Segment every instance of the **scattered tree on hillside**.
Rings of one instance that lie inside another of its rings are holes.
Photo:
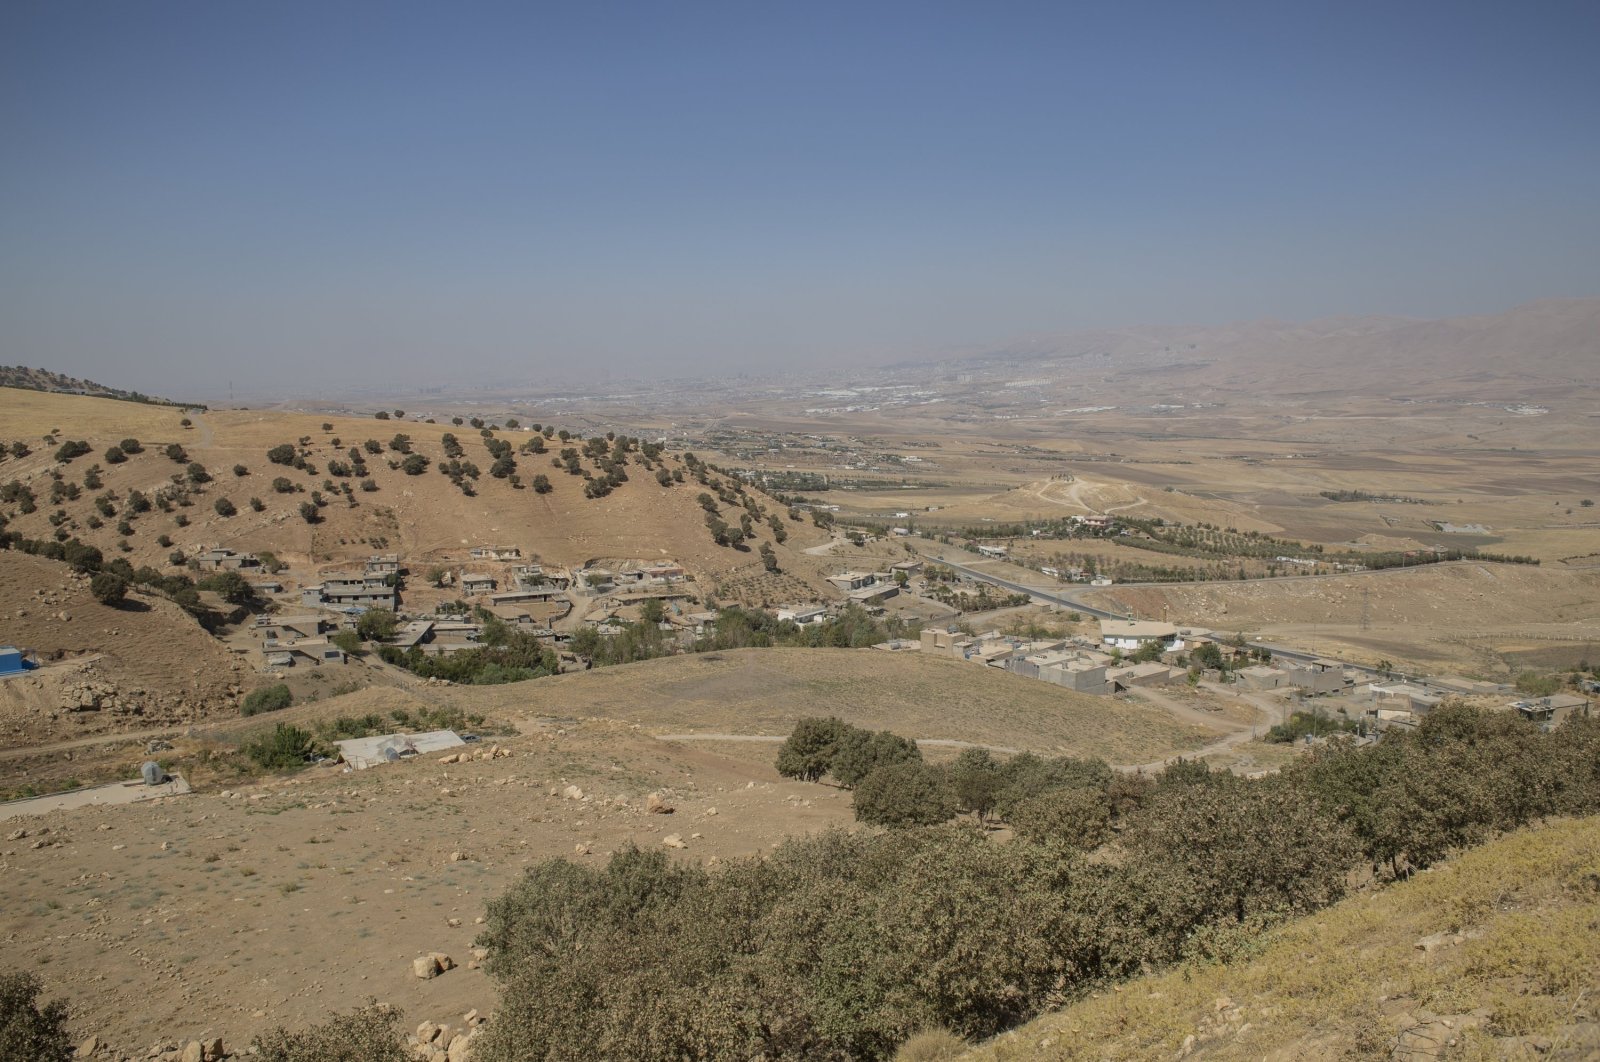
[[[357,633],[365,640],[377,642],[386,641],[393,637],[398,627],[396,616],[391,610],[379,608],[369,610],[357,618]]]
[[[891,764],[875,770],[864,778],[855,791],[853,806],[857,819],[868,824],[895,827],[927,826],[947,821],[956,812],[956,799],[944,772],[917,759]]]
[[[781,775],[814,783],[830,771],[840,741],[851,728],[840,719],[833,717],[824,718],[806,717],[799,720],[779,750],[776,768]]]
[[[127,589],[126,581],[119,576],[105,572],[100,572],[92,577],[90,583],[90,594],[102,604],[111,607],[118,607],[123,603]]]

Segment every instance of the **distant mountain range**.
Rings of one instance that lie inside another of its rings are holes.
[[[1197,384],[1228,388],[1243,387],[1274,392],[1336,390],[1407,390],[1422,386],[1437,394],[1501,385],[1600,386],[1600,298],[1538,300],[1498,314],[1429,320],[1394,317],[1337,317],[1295,324],[1272,320],[1212,326],[1153,326],[1024,337],[993,348],[938,361],[939,367],[1036,372],[1048,368],[1109,381],[1160,372],[1168,384],[1192,376]]]
[[[47,370],[20,366],[0,366],[0,386],[47,392],[87,395],[157,405],[202,407],[195,403],[185,403],[147,395],[140,392],[117,389],[88,380],[68,376]]]

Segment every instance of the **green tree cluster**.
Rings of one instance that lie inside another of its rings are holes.
[[[1192,954],[1196,942],[1322,908],[1342,896],[1358,861],[1379,857],[1396,874],[1426,865],[1447,851],[1543,815],[1600,811],[1600,721],[1578,720],[1548,734],[1515,718],[1446,705],[1414,732],[1365,747],[1338,743],[1279,775],[1251,781],[1186,762],[1131,784],[1090,761],[1027,760],[1015,773],[1023,789],[1054,786],[1016,799],[1017,837],[1001,845],[963,822],[888,831],[834,832],[787,842],[766,856],[732,862],[714,873],[629,847],[594,869],[557,858],[537,865],[489,907],[479,944],[488,949],[487,969],[502,987],[501,1006],[474,1053],[483,1062],[557,1058],[702,1059],[887,1059],[917,1030],[940,1027],[969,1040],[993,1036],[1065,998]],[[812,758],[790,765],[795,776],[822,777],[849,730],[837,720],[808,720],[796,728]],[[884,788],[916,789],[928,780],[910,759],[883,768]],[[975,774],[1002,769],[973,755],[964,766]],[[937,799],[927,793],[907,803],[930,807]]]

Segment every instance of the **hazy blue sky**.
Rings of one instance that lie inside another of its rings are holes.
[[[409,385],[484,377],[536,381],[593,371],[683,373],[863,363],[1029,333],[1095,326],[1374,312],[1435,315],[1499,309],[1536,296],[1600,294],[1600,2],[1165,3],[356,3],[9,0],[0,7],[0,359],[171,393],[216,395],[227,383],[300,391],[378,376]]]

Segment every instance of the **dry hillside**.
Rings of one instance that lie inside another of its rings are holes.
[[[1527,829],[1462,855],[1408,882],[1358,896],[1238,947],[1236,959],[1223,964],[1203,964],[1127,983],[1037,1020],[962,1057],[973,1062],[1178,1059],[1296,1061],[1302,1059],[1593,1059],[1600,1056],[1600,1015],[1595,998],[1600,966],[1600,820],[1590,818]]]
[[[586,478],[557,468],[559,451],[584,442],[548,438],[544,454],[514,453],[520,488],[489,473],[494,460],[479,432],[469,426],[245,411],[189,413],[190,427],[180,425],[181,412],[132,403],[0,389],[6,442],[23,439],[33,452],[0,462],[0,482],[15,480],[33,490],[37,511],[27,515],[17,503],[0,504],[13,529],[35,539],[53,535],[52,513],[71,534],[135,565],[165,566],[174,547],[190,554],[216,545],[242,552],[270,551],[291,562],[333,568],[378,550],[396,551],[413,567],[470,545],[508,544],[551,563],[572,565],[599,558],[674,559],[688,568],[708,591],[721,587],[723,597],[755,603],[836,596],[819,577],[820,562],[800,551],[825,539],[808,521],[790,521],[785,507],[751,489],[764,513],[743,548],[717,546],[697,498],[705,490],[678,456],[665,454],[655,466],[685,477],[664,487],[636,453],[628,455],[628,480],[602,498],[585,497]],[[443,474],[446,433],[457,436],[464,461],[478,466],[470,496]],[[427,470],[413,476],[398,467],[407,455],[391,446],[400,433],[411,439],[410,451],[428,458]],[[268,450],[288,443],[313,471],[269,462]],[[60,441],[86,441],[91,452],[65,463],[53,459]],[[131,436],[142,448],[120,463],[109,463],[105,451]],[[531,431],[502,429],[495,435],[518,450],[535,437]],[[182,489],[170,511],[163,511],[157,496],[176,476]],[[145,513],[132,513],[128,497],[135,489],[158,503]],[[299,511],[316,491],[323,500],[316,523],[308,523]],[[77,487],[77,497],[51,501],[52,478]],[[770,544],[781,570],[766,572],[758,550]],[[743,507],[719,503],[721,519],[737,526]],[[780,544],[766,521],[771,514],[781,519],[787,540]],[[192,483],[189,462],[199,463],[210,481]],[[174,443],[182,448],[184,461],[173,461],[163,452]],[[538,474],[551,482],[547,494],[531,489]],[[585,456],[580,465],[589,475],[598,472],[597,462]],[[361,476],[348,451],[355,448],[367,473]],[[95,465],[100,487],[82,485]],[[233,516],[217,512],[219,498],[233,506]],[[336,461],[352,472],[334,476]],[[713,472],[711,481],[738,485]],[[40,441],[55,430],[56,445]]]
[[[11,746],[70,739],[109,731],[160,727],[234,711],[240,686],[254,681],[219,643],[178,606],[158,597],[132,593],[120,608],[104,607],[89,594],[88,579],[62,563],[11,551],[0,551],[0,642],[30,647],[44,663],[58,660],[61,664],[0,682],[0,729]]]
[[[452,703],[492,713],[521,709],[578,718],[599,717],[629,722],[653,733],[784,737],[803,716],[836,715],[857,726],[891,730],[912,738],[969,742],[1054,755],[1094,756],[1129,765],[1193,749],[1218,736],[1216,732],[1139,701],[1090,696],[970,663],[941,658],[867,650],[779,648],[685,655],[549,678],[519,685],[443,691]],[[770,758],[772,745],[758,754]]]

